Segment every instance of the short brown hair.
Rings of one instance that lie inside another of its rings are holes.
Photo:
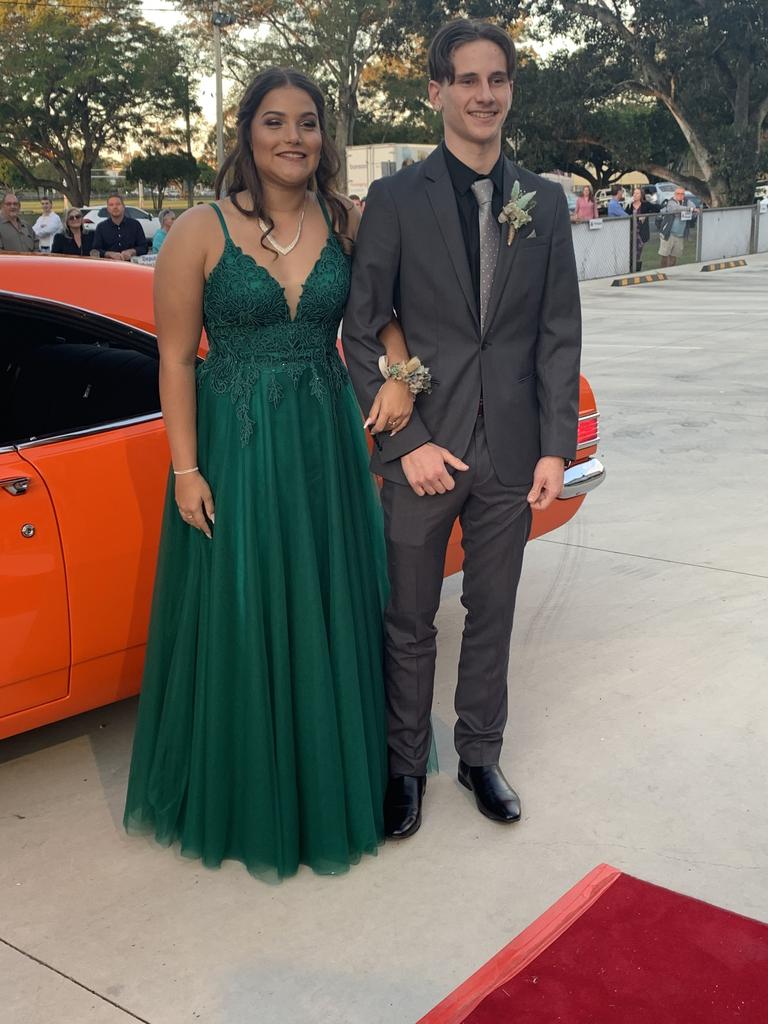
[[[453,56],[456,49],[468,43],[483,40],[493,43],[499,47],[505,55],[509,79],[513,79],[516,68],[516,53],[513,40],[505,30],[495,24],[480,20],[458,19],[441,27],[433,38],[428,51],[428,64],[430,80],[452,84],[455,79]]]

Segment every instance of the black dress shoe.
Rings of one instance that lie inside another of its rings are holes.
[[[398,839],[408,838],[418,830],[421,824],[422,802],[426,784],[426,776],[396,776],[389,779],[384,802],[385,833],[388,837]]]
[[[469,766],[460,759],[458,770],[458,781],[474,793],[478,809],[487,817],[498,822],[509,823],[518,821],[521,816],[521,805],[519,796],[510,786],[498,765],[480,766]]]

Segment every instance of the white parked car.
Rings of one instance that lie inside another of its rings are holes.
[[[159,219],[146,211],[134,206],[126,205],[125,209],[126,215],[139,221],[146,237],[150,242],[160,227]],[[109,219],[109,214],[106,206],[87,206],[82,208],[84,216],[83,227],[85,231],[94,231],[96,227],[101,221]]]

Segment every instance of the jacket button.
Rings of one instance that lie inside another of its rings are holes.
[[[481,350],[485,350],[488,348],[488,344],[490,344],[486,341],[481,342]]]

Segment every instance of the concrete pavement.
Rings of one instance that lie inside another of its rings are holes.
[[[0,743],[0,1023],[5,1024],[252,1024],[411,1024],[600,862],[748,915],[768,920],[766,608],[768,595],[766,528],[768,440],[768,257],[749,257],[749,268],[702,275],[697,267],[674,269],[665,283],[619,288],[599,280],[582,285],[585,320],[584,368],[599,400],[607,480],[565,529],[529,546],[518,605],[504,765],[523,798],[524,821],[508,829],[483,819],[455,779],[452,696],[462,619],[458,578],[447,581],[439,617],[440,644],[435,722],[442,772],[429,783],[423,828],[411,841],[388,845],[341,878],[319,878],[306,871],[275,888],[254,880],[236,863],[213,873],[145,840],[125,837],[120,822],[136,702],[127,702]]]

